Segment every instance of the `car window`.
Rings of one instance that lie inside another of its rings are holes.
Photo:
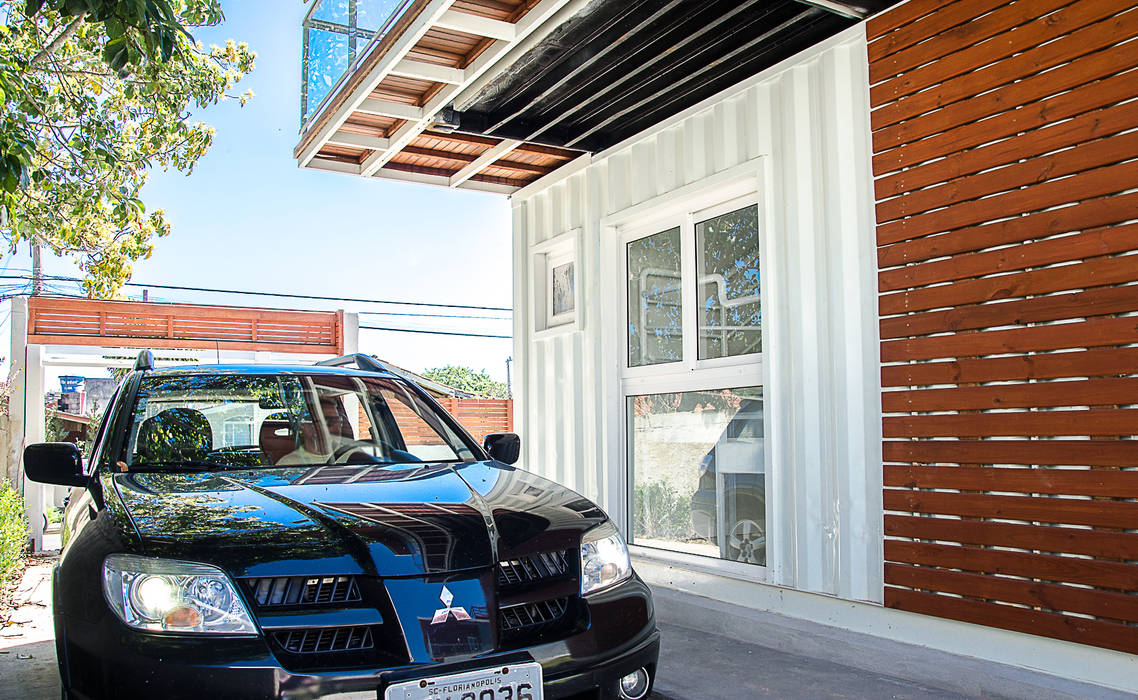
[[[126,463],[130,469],[291,466],[457,461],[472,461],[476,455],[432,408],[400,380],[344,375],[254,375],[220,374],[155,374],[143,378],[131,417]]]

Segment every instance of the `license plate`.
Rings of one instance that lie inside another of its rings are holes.
[[[537,663],[525,663],[403,682],[388,687],[385,692],[384,700],[542,700],[542,666]]]

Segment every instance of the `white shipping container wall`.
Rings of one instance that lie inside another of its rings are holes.
[[[864,27],[858,26],[749,80],[655,128],[596,156],[571,174],[540,181],[514,196],[515,350],[518,372],[515,424],[523,439],[522,465],[594,498],[621,523],[626,514],[625,414],[621,370],[625,355],[622,251],[615,241],[623,224],[646,219],[689,196],[707,197],[749,181],[758,192],[762,233],[763,363],[735,370],[751,384],[764,384],[767,445],[769,567],[755,570],[755,580],[858,600],[880,601],[882,591],[880,428],[876,286],[868,114],[868,83]],[[540,252],[576,250],[577,317],[573,324],[543,330],[545,268]]]

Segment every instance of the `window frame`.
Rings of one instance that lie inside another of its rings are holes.
[[[623,335],[621,342],[623,348],[622,379],[645,377],[664,377],[678,372],[687,373],[701,370],[762,364],[764,351],[702,360],[698,358],[698,334],[699,326],[696,234],[695,226],[699,222],[749,206],[759,206],[759,239],[763,239],[761,202],[758,192],[751,192],[740,196],[688,208],[687,212],[659,217],[619,229],[621,261]],[[681,317],[682,351],[680,360],[639,366],[630,366],[628,326],[629,293],[628,282],[628,245],[635,241],[676,228],[680,228],[681,295],[682,312]],[[760,308],[765,308],[762,286],[760,282]],[[760,246],[760,281],[762,277],[763,252]]]
[[[612,486],[623,511],[618,518],[627,533],[632,533],[634,492],[628,397],[647,394],[730,389],[754,386],[763,387],[765,453],[764,486],[767,494],[774,494],[778,479],[772,457],[772,395],[767,391],[768,367],[765,359],[772,327],[768,312],[770,307],[767,269],[771,263],[769,193],[763,186],[763,173],[757,162],[743,165],[721,175],[724,183],[700,182],[681,197],[664,195],[606,218],[601,224],[613,233],[618,252],[615,279],[621,301],[615,377],[619,390],[613,408],[621,420],[616,435],[622,468]],[[702,360],[698,359],[698,283],[693,283],[696,276],[696,223],[751,205],[758,207],[761,323],[761,352]],[[679,361],[637,367],[629,366],[628,307],[628,243],[676,227],[680,226],[683,354]],[[754,582],[777,581],[780,532],[776,522],[778,506],[768,498],[766,512],[767,553],[765,566],[630,543],[631,553],[664,564],[676,565]]]
[[[536,337],[544,337],[582,329],[583,277],[578,240],[583,233],[579,227],[561,232],[533,246],[530,255],[530,269],[532,277],[533,311],[533,320]],[[573,263],[574,288],[573,293],[574,309],[560,314],[553,314],[553,269],[566,263]]]

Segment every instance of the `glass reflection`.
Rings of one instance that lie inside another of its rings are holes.
[[[629,366],[634,367],[677,361],[682,358],[682,319],[680,241],[679,227],[629,242],[627,246],[628,298],[627,320],[628,328]]]
[[[761,387],[633,396],[628,399],[630,451],[633,479],[633,541],[637,544],[761,565],[766,565],[765,471],[763,441],[763,403]]]
[[[142,379],[133,413],[127,456],[119,470],[235,469],[274,466],[359,465],[471,461],[476,457],[460,436],[403,382],[370,377],[323,375],[247,375],[223,373],[211,374],[154,374]]]
[[[376,35],[385,33],[410,5],[410,0],[317,0],[303,22],[303,38],[302,123],[312,116],[331,91]]]
[[[761,352],[761,327],[758,206],[753,205],[696,223],[697,268],[699,277],[699,360]]]

